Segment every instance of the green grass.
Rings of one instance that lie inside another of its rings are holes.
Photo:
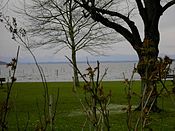
[[[28,130],[33,131],[39,119],[39,113],[42,113],[43,107],[43,96],[44,92],[43,88],[42,83],[31,83],[15,83],[12,90],[12,94],[10,98],[10,111],[8,115],[8,119],[9,131],[13,131],[17,130],[17,117],[18,119],[21,130],[24,130],[24,128],[28,119],[28,112],[29,114],[29,123]],[[49,82],[48,85],[49,89],[49,93],[55,98],[59,87],[59,99],[58,104],[55,124],[56,130],[65,131],[81,131],[81,128],[84,123],[86,119],[82,112],[82,108],[79,100],[83,98],[83,91],[80,89],[78,89],[78,95],[72,92],[72,82]],[[117,112],[115,105],[127,105],[127,100],[125,92],[125,86],[123,82],[119,81],[115,82],[103,82],[103,86],[107,94],[110,89],[112,92],[111,105],[115,106],[111,108],[110,118],[111,130],[116,131],[118,130],[123,131],[127,131],[126,120],[126,112]],[[151,122],[150,126],[153,130],[158,131],[171,131],[175,130],[175,107],[169,96],[160,96],[158,104],[160,108],[165,109],[160,113],[151,113],[150,118],[151,116]],[[138,94],[140,93],[139,86],[141,82],[137,81],[133,83],[132,90]],[[4,101],[6,94],[6,88],[2,88],[4,89],[0,89],[0,102]],[[132,104],[137,105],[140,99],[136,96],[132,96]],[[136,116],[138,115],[138,112],[133,112],[133,124],[136,120]],[[169,88],[173,88],[170,82],[166,84]],[[37,106],[37,102],[40,108],[39,110]],[[88,126],[86,126],[85,130],[88,130]]]

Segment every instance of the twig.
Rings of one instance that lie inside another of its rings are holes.
[[[7,85],[7,89],[8,89],[6,98],[5,102],[4,106],[5,104],[4,114],[2,119],[2,123],[1,128],[2,126],[2,131],[3,131],[7,128],[6,121],[8,111],[9,105],[9,101],[11,93],[12,88],[15,81],[15,75],[17,66],[19,53],[20,47],[21,46],[18,46],[16,58],[14,59],[12,65],[10,66],[13,66],[13,73],[11,77],[11,81],[10,86],[8,83]]]

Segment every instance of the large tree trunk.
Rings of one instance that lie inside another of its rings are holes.
[[[154,78],[158,77],[153,75],[157,75],[153,73],[156,71],[155,63],[157,62],[158,55],[159,53],[158,46],[160,38],[160,36],[158,28],[159,21],[161,14],[161,8],[160,1],[158,1],[146,0],[148,1],[144,1],[145,7],[139,7],[140,12],[144,23],[144,30],[145,38],[142,44],[142,47],[138,50],[137,51],[139,57],[138,70],[139,75],[140,73],[141,79],[141,83],[142,101],[140,104],[140,105],[142,108],[144,104],[145,105],[145,109],[150,109],[155,112],[159,112],[160,111],[158,107],[157,106],[157,91],[156,87],[157,79]]]
[[[141,77],[141,88],[142,98],[140,104],[141,105],[137,108],[140,109],[140,110],[144,108],[144,110],[150,109],[155,112],[159,112],[160,111],[158,107],[157,106],[157,91],[156,84],[157,80],[154,78],[156,77],[154,73],[156,69],[155,66],[156,61],[157,63],[158,52],[159,54],[158,47],[158,41],[154,41],[150,39],[146,38],[145,39],[143,43],[143,47],[138,55],[139,55],[138,71]]]

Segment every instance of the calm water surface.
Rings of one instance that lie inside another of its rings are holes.
[[[126,78],[130,78],[131,77],[134,66],[137,62],[107,62],[103,63],[100,63],[100,71],[101,77],[104,73],[106,68],[107,70],[108,68],[106,76],[104,78],[104,82],[105,80],[110,81],[123,80],[124,78],[123,73],[125,74]],[[71,65],[68,63],[58,63],[56,64],[40,64],[40,65],[42,68],[45,75],[46,79],[48,82],[55,81],[72,81],[73,72],[72,69]],[[38,70],[35,64],[18,64],[17,70],[16,74],[17,82],[40,82],[41,80],[41,78]],[[0,65],[0,77],[4,77],[8,79],[9,74],[11,73],[9,69],[4,65]],[[82,74],[87,73],[86,68],[87,70],[88,66],[86,63],[78,63],[78,67]],[[140,78],[138,74],[134,74],[134,79],[138,79]],[[90,63],[91,66],[95,68],[96,67],[96,63]],[[175,66],[175,62],[173,62],[172,67],[173,69]]]

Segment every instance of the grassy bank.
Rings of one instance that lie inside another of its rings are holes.
[[[28,121],[28,130],[34,130],[38,124],[39,119],[39,115],[43,110],[43,96],[44,92],[43,88],[42,83],[15,83],[13,87],[12,94],[10,98],[10,111],[8,116],[8,120],[9,130],[12,131],[17,130],[17,123],[23,131]],[[49,89],[49,93],[53,98],[53,104],[59,87],[59,97],[55,125],[56,130],[67,131],[80,131],[86,119],[86,118],[82,112],[82,107],[80,103],[80,99],[84,100],[83,99],[83,92],[80,87],[77,91],[77,93],[73,93],[72,88],[72,82],[49,82],[48,85]],[[126,120],[126,113],[123,109],[127,106],[127,99],[125,91],[125,87],[124,82],[118,81],[116,82],[104,82],[103,87],[107,93],[110,89],[112,92],[112,96],[111,101],[109,106],[110,112],[110,116],[111,130],[113,131],[120,130],[127,131]],[[159,107],[165,110],[160,113],[151,113],[151,121],[150,127],[157,131],[162,130],[160,131],[169,130],[167,131],[175,130],[175,107],[170,97],[166,94],[159,97]],[[137,94],[141,93],[139,87],[140,83],[141,82],[137,81],[133,85],[133,91]],[[4,88],[0,90],[0,100],[1,104],[5,98],[6,92],[5,84]],[[139,98],[136,94],[132,98],[132,103],[134,107],[138,104]],[[133,123],[136,122],[136,116],[140,113],[136,112],[133,112]],[[169,89],[172,88],[172,84],[168,81],[167,86]],[[85,129],[88,130],[88,124]]]

